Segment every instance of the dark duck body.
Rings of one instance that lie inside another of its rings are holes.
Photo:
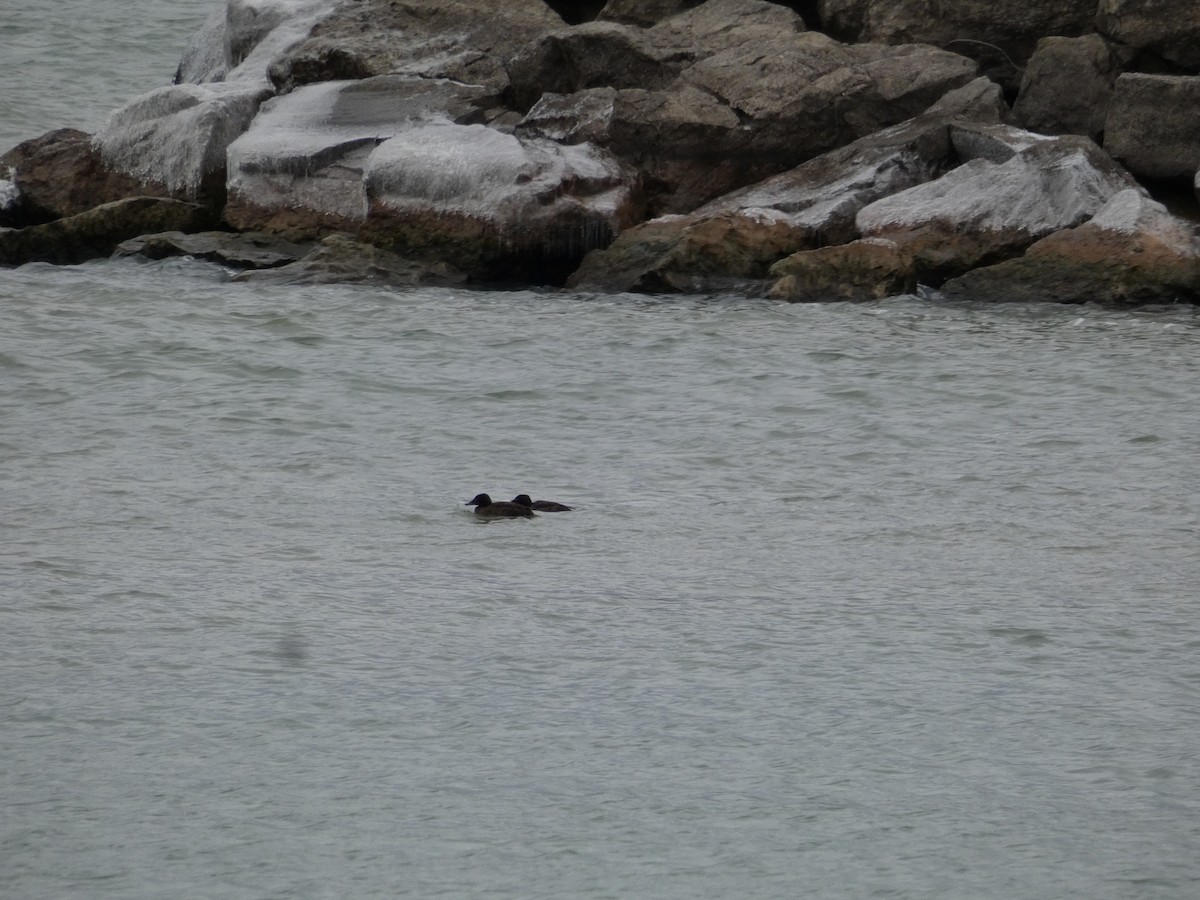
[[[541,500],[533,501],[528,494],[519,494],[513,499],[512,504],[518,505],[532,510],[549,512],[572,511],[572,507],[552,501]]]
[[[478,494],[464,505],[475,506],[474,514],[485,517],[535,517],[532,507],[510,502],[503,501],[493,502],[488,494]]]

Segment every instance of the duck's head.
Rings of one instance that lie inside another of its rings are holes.
[[[476,495],[472,500],[468,501],[463,505],[474,506],[487,506],[492,504],[492,501],[489,495],[485,493],[481,493]]]
[[[533,502],[530,496],[526,494],[520,494],[513,498],[512,503],[522,506],[532,508]]]

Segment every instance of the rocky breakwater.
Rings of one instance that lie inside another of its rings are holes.
[[[1196,299],[1198,249],[1183,192],[1200,186],[1200,81],[1200,16],[1191,0],[1164,0],[1154,17],[1132,0],[966,0],[934,18],[923,0],[653,0],[507,0],[227,0],[194,39],[172,84],[129,102],[94,136],[62,131],[19,145],[0,160],[0,262],[69,261],[113,250],[160,254],[204,247],[226,264],[256,271],[287,265],[287,279],[384,277],[399,285],[425,280],[562,284],[595,291],[750,291],[790,300],[871,299],[912,292],[918,284],[994,299],[1161,301]],[[168,237],[143,237],[160,220]]]

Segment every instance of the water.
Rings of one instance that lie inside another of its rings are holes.
[[[0,897],[727,897],[1182,898],[1200,893],[1200,627],[1197,623],[1200,322],[1195,308],[980,307],[909,298],[868,305],[782,305],[760,300],[230,284],[222,270],[188,261],[0,269]],[[479,491],[565,500],[578,510],[525,521],[479,522],[461,503]]]

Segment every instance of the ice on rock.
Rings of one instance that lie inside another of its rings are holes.
[[[223,8],[217,10],[193,38],[184,54],[175,81],[179,83],[205,83],[218,81],[267,82],[266,68],[276,58],[307,37],[313,26],[331,13],[337,5],[329,0],[227,0]]]
[[[11,210],[17,205],[20,199],[20,191],[11,173],[6,177],[3,173],[3,167],[0,167],[0,212]]]
[[[228,147],[228,190],[241,200],[263,208],[274,206],[301,206],[359,220],[366,214],[362,177],[367,156],[377,145],[416,123],[447,121],[449,116],[469,116],[479,111],[473,103],[485,93],[483,88],[446,81],[398,76],[381,76],[357,81],[333,81],[307,85],[265,103],[251,127]]]
[[[984,231],[1020,231],[1038,235],[1077,225],[1099,211],[1113,196],[1130,186],[1127,180],[1116,174],[1096,168],[1086,154],[1078,149],[1068,148],[1039,156],[1020,152],[1000,165],[981,158],[968,161],[938,179],[876,201],[858,212],[857,224],[864,236],[938,222],[950,227]]]
[[[537,244],[553,254],[575,254],[607,243],[618,228],[618,217],[629,199],[629,186],[619,164],[610,155],[591,144],[564,146],[543,139],[524,139],[483,126],[442,123],[415,127],[381,143],[368,159],[364,180],[371,203],[394,215],[424,211],[489,222],[499,239],[518,245]]]
[[[189,48],[176,76],[177,83],[142,95],[114,112],[93,140],[107,165],[149,183],[158,183],[193,198],[207,177],[224,169],[227,146],[247,128],[262,102],[274,92],[265,73],[271,61],[307,36],[313,25],[333,10],[331,0],[228,0],[222,17],[212,16]]]
[[[140,97],[113,113],[93,140],[106,164],[148,183],[158,183],[189,196],[195,196],[207,175],[223,170],[227,146],[248,126],[268,92],[264,89],[249,89],[235,84],[216,83],[208,85],[177,85],[164,87]]]

